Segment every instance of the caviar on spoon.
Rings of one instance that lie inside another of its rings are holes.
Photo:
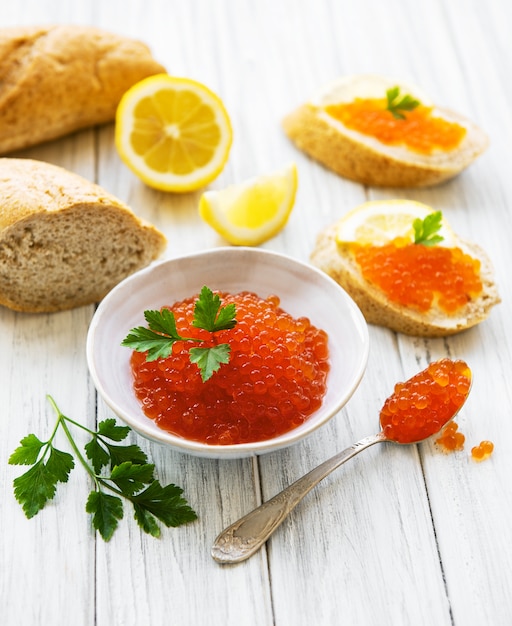
[[[219,534],[212,547],[211,555],[218,563],[236,563],[247,559],[260,548],[291,511],[311,489],[334,470],[363,450],[377,443],[388,442],[403,444],[418,443],[438,433],[456,415],[467,399],[471,386],[471,370],[464,361],[445,358],[432,363],[425,369],[405,382],[396,384],[393,394],[385,401],[380,413],[381,432],[363,439],[329,459],[266,502],[231,525]]]

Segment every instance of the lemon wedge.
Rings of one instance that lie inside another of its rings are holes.
[[[191,79],[159,74],[138,82],[125,93],[121,100],[116,113],[115,141],[118,152],[125,164],[148,185],[159,190],[179,192],[193,191],[204,186],[219,175],[227,161],[232,141],[232,129],[229,117],[220,98],[204,85]]]
[[[337,242],[342,245],[357,242],[362,244],[383,245],[399,238],[414,242],[414,232],[413,223],[415,219],[419,218],[423,220],[429,214],[435,212],[432,208],[426,205],[415,201],[399,199],[392,200],[372,201],[360,205],[347,213],[338,223],[336,237]],[[456,239],[455,234],[443,216],[441,227],[438,234],[444,238],[439,245],[447,247],[454,247]]]
[[[200,199],[199,210],[201,217],[232,245],[256,246],[275,236],[285,225],[293,208],[298,184],[297,166],[293,163],[273,173],[249,179],[239,184],[233,185],[221,190],[206,191]]]

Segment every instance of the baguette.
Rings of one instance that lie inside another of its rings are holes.
[[[436,150],[429,155],[414,151],[404,145],[388,145],[369,135],[350,129],[326,112],[325,106],[353,101],[357,98],[382,98],[391,87],[399,86],[402,93],[410,94],[426,106],[433,106],[427,97],[415,87],[401,84],[379,76],[363,75],[346,77],[325,88],[318,96],[290,113],[283,121],[284,131],[297,147],[340,176],[365,185],[404,188],[423,187],[436,185],[457,175],[474,161],[488,146],[488,137],[480,128],[463,116],[443,108],[433,107],[432,114],[466,128],[466,134],[459,146],[450,151]]]
[[[60,167],[33,160],[0,158],[0,304],[18,311],[35,313],[59,311],[98,302],[122,279],[156,259],[165,247],[165,237],[155,228],[136,217],[128,207],[98,186]]]
[[[91,27],[68,25],[0,28],[0,154],[5,154],[57,138],[84,128],[112,121],[122,95],[135,83],[151,75],[164,72],[165,68],[153,59],[149,50],[143,43]]]
[[[483,286],[482,291],[478,298],[470,300],[464,307],[453,314],[448,314],[434,304],[426,313],[402,306],[389,300],[383,292],[364,278],[348,247],[339,245],[337,241],[337,231],[338,227],[337,223],[330,226],[320,233],[311,256],[311,262],[330,276],[344,288],[357,304],[368,323],[389,328],[394,331],[408,335],[424,337],[439,337],[452,335],[472,327],[486,319],[492,307],[500,302],[498,290],[494,280],[494,271],[489,257],[479,245],[456,237],[456,245],[472,257],[480,261],[480,276]]]

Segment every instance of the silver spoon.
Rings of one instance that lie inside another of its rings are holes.
[[[218,535],[212,547],[211,555],[218,563],[229,564],[237,563],[249,558],[261,547],[295,507],[319,482],[347,461],[364,450],[375,444],[385,442],[402,443],[394,439],[388,438],[382,430],[378,434],[366,437],[360,440],[315,468],[269,500],[241,518],[229,526]],[[431,432],[428,436],[406,444],[418,443],[438,434],[446,425],[449,421],[453,419],[467,399],[471,386],[471,374],[469,373],[470,384],[460,404],[450,417],[440,425],[435,432]],[[424,373],[420,372],[407,383]]]

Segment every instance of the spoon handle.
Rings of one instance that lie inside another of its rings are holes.
[[[293,508],[323,479],[333,471],[360,452],[377,443],[387,441],[382,432],[363,439],[335,455],[318,466],[263,504],[232,524],[219,534],[214,543],[211,552],[212,557],[219,563],[237,563],[250,557],[262,546],[274,531],[284,520]]]

